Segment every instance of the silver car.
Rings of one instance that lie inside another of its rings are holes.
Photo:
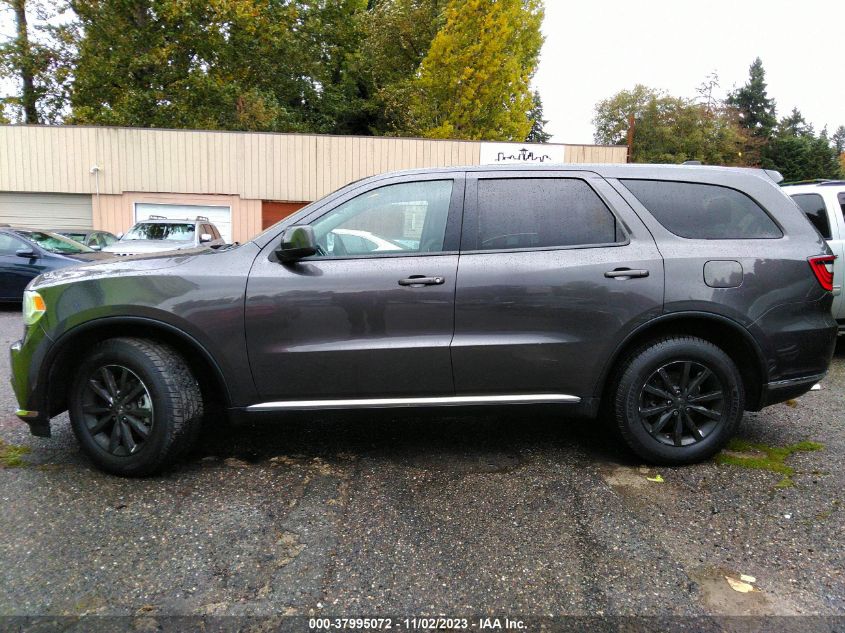
[[[218,229],[207,217],[198,216],[194,219],[169,219],[162,216],[153,216],[138,222],[114,244],[103,248],[102,252],[122,256],[154,253],[206,246],[214,248],[226,245]]]

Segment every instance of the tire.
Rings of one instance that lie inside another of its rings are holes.
[[[203,401],[199,384],[181,355],[167,345],[147,339],[121,337],[109,339],[101,343],[83,360],[71,387],[68,400],[71,425],[83,451],[98,468],[116,475],[138,477],[159,473],[174,462],[195,441],[203,415]]]
[[[717,453],[736,431],[744,412],[745,394],[741,376],[735,364],[723,350],[708,341],[690,336],[673,336],[649,342],[629,355],[618,370],[612,407],[614,421],[625,443],[640,457],[650,463],[669,465],[689,464],[705,460]]]

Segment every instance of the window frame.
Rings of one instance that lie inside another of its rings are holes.
[[[715,182],[653,177],[637,177],[624,176],[615,179],[621,189],[620,194],[628,200],[630,205],[631,200],[638,205],[637,212],[644,211],[654,224],[667,234],[676,239],[695,242],[700,241],[729,241],[733,242],[766,240],[770,241],[784,239],[786,235],[786,231],[781,223],[759,200],[745,191],[735,187]],[[632,180],[674,184],[683,184],[697,186],[709,186],[727,189],[746,197],[754,203],[774,225],[780,231],[780,236],[766,237],[687,237],[674,232],[660,221],[656,215],[638,198],[634,192],[627,187],[625,183]],[[797,208],[797,203],[792,201]]]
[[[464,171],[443,171],[391,177],[369,183],[365,186],[354,188],[303,217],[297,218],[295,222],[285,223],[285,229],[289,226],[310,225],[324,217],[346,203],[369,192],[389,186],[429,181],[452,181],[452,189],[447,216],[443,250],[434,252],[388,251],[374,251],[369,253],[340,256],[314,256],[302,258],[296,261],[309,262],[379,259],[387,258],[453,256],[459,253],[460,238],[466,179]],[[278,260],[276,253],[283,229],[264,246],[270,249],[269,257],[274,260]]]
[[[554,171],[550,170],[536,171],[521,171],[504,170],[500,171],[479,172],[468,175],[466,202],[464,210],[464,228],[461,241],[461,254],[474,254],[532,252],[624,247],[631,243],[631,230],[602,190],[602,184],[606,182],[600,175],[590,171]],[[542,180],[540,179],[567,180],[581,180],[593,191],[615,220],[617,233],[621,234],[621,239],[613,242],[569,245],[524,247],[485,249],[478,248],[480,217],[478,199],[479,182],[485,180]]]

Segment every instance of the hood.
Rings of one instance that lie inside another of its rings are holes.
[[[152,273],[156,271],[181,265],[197,256],[209,255],[213,256],[217,251],[202,247],[198,247],[193,249],[173,250],[146,256],[140,254],[135,256],[117,257],[113,254],[99,253],[90,253],[87,262],[46,272],[33,280],[30,287],[34,289],[41,287],[50,286],[78,280]]]
[[[127,255],[165,252],[190,248],[194,247],[193,241],[144,240],[121,240],[102,249],[102,253],[110,253],[120,255]]]
[[[84,253],[73,254],[65,253],[61,253],[60,255],[65,258],[79,262],[90,262],[94,261],[112,259],[113,255],[100,252],[88,252]]]

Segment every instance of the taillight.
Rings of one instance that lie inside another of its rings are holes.
[[[828,255],[808,258],[809,263],[819,283],[825,291],[833,291],[834,266],[835,256]]]

